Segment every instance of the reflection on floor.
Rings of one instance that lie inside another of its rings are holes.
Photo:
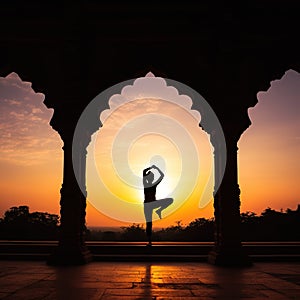
[[[51,267],[42,262],[16,261],[0,261],[0,299],[23,299],[61,299],[65,300],[72,299],[183,299],[241,299],[245,298],[266,299],[300,299],[300,263],[256,263],[252,268],[236,269],[228,269],[197,262],[174,263],[124,262],[95,262],[84,266],[68,267]]]

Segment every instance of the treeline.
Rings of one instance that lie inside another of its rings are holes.
[[[253,212],[249,212],[241,213],[241,233],[242,241],[300,241],[300,204],[296,210],[287,209],[285,212],[274,210],[270,208],[265,209],[259,216]],[[153,232],[153,241],[214,241],[214,219],[198,218],[183,227],[182,221],[177,221],[175,225],[159,230]],[[145,241],[145,232],[144,225],[138,224],[132,224],[131,226],[123,227],[121,232],[89,230],[87,233],[87,240],[118,241]]]
[[[274,210],[270,208],[265,209],[259,216],[253,212],[249,212],[241,213],[241,236],[243,241],[300,241],[300,204],[296,210],[287,209],[285,212]],[[57,240],[59,232],[59,216],[53,214],[38,212],[29,213],[29,206],[11,207],[0,220],[0,239],[29,240]],[[180,220],[173,225],[153,232],[153,241],[214,241],[214,219],[198,218],[184,226]],[[121,227],[120,232],[95,230],[86,229],[86,240],[97,241],[146,241],[145,229],[143,224],[133,224],[126,227]]]
[[[241,235],[243,241],[300,241],[300,204],[296,210],[287,209],[285,212],[281,211],[277,211],[270,208],[265,209],[259,216],[252,212],[241,213]]]
[[[153,230],[152,240],[155,241],[213,241],[214,225],[214,220],[212,219],[198,218],[190,223],[188,226],[183,226],[182,221],[177,221],[174,225],[164,228],[160,230]],[[117,232],[112,231],[88,230],[86,236],[86,240],[101,241],[146,241],[146,236],[145,229],[143,224],[133,224],[126,227],[121,227],[121,231]]]
[[[58,240],[59,221],[59,217],[58,215],[41,212],[35,212],[29,213],[29,206],[20,206],[18,207],[13,207],[6,211],[3,217],[4,218],[0,218],[0,239],[19,240]]]

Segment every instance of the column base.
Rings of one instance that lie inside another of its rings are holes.
[[[209,263],[220,266],[233,267],[248,267],[252,266],[252,262],[248,255],[245,253],[242,247],[237,248],[239,249],[221,249],[223,250],[218,249],[214,249],[209,253],[208,260]]]
[[[85,247],[79,248],[74,248],[58,246],[56,250],[48,257],[47,262],[48,265],[66,266],[69,265],[81,265],[86,264],[92,261],[92,255],[89,250]]]

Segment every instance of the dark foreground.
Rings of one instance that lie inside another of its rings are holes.
[[[199,262],[170,262],[166,263],[160,262],[155,263],[139,262],[94,262],[87,265],[72,267],[51,267],[40,261],[1,261],[0,274],[0,298],[17,300],[36,299],[135,299],[240,299],[248,298],[257,299],[300,299],[300,263],[255,263],[253,267],[241,269],[227,269]]]

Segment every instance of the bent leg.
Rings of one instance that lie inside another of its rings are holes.
[[[164,198],[166,199],[161,199],[157,200],[156,205],[156,207],[160,207],[159,210],[161,211],[165,209],[172,204],[174,200],[172,199],[174,198]]]
[[[155,211],[156,213],[159,217],[161,220],[162,218],[161,212],[173,203],[173,198],[164,198],[166,199],[161,199],[156,201],[156,208],[159,208]]]

